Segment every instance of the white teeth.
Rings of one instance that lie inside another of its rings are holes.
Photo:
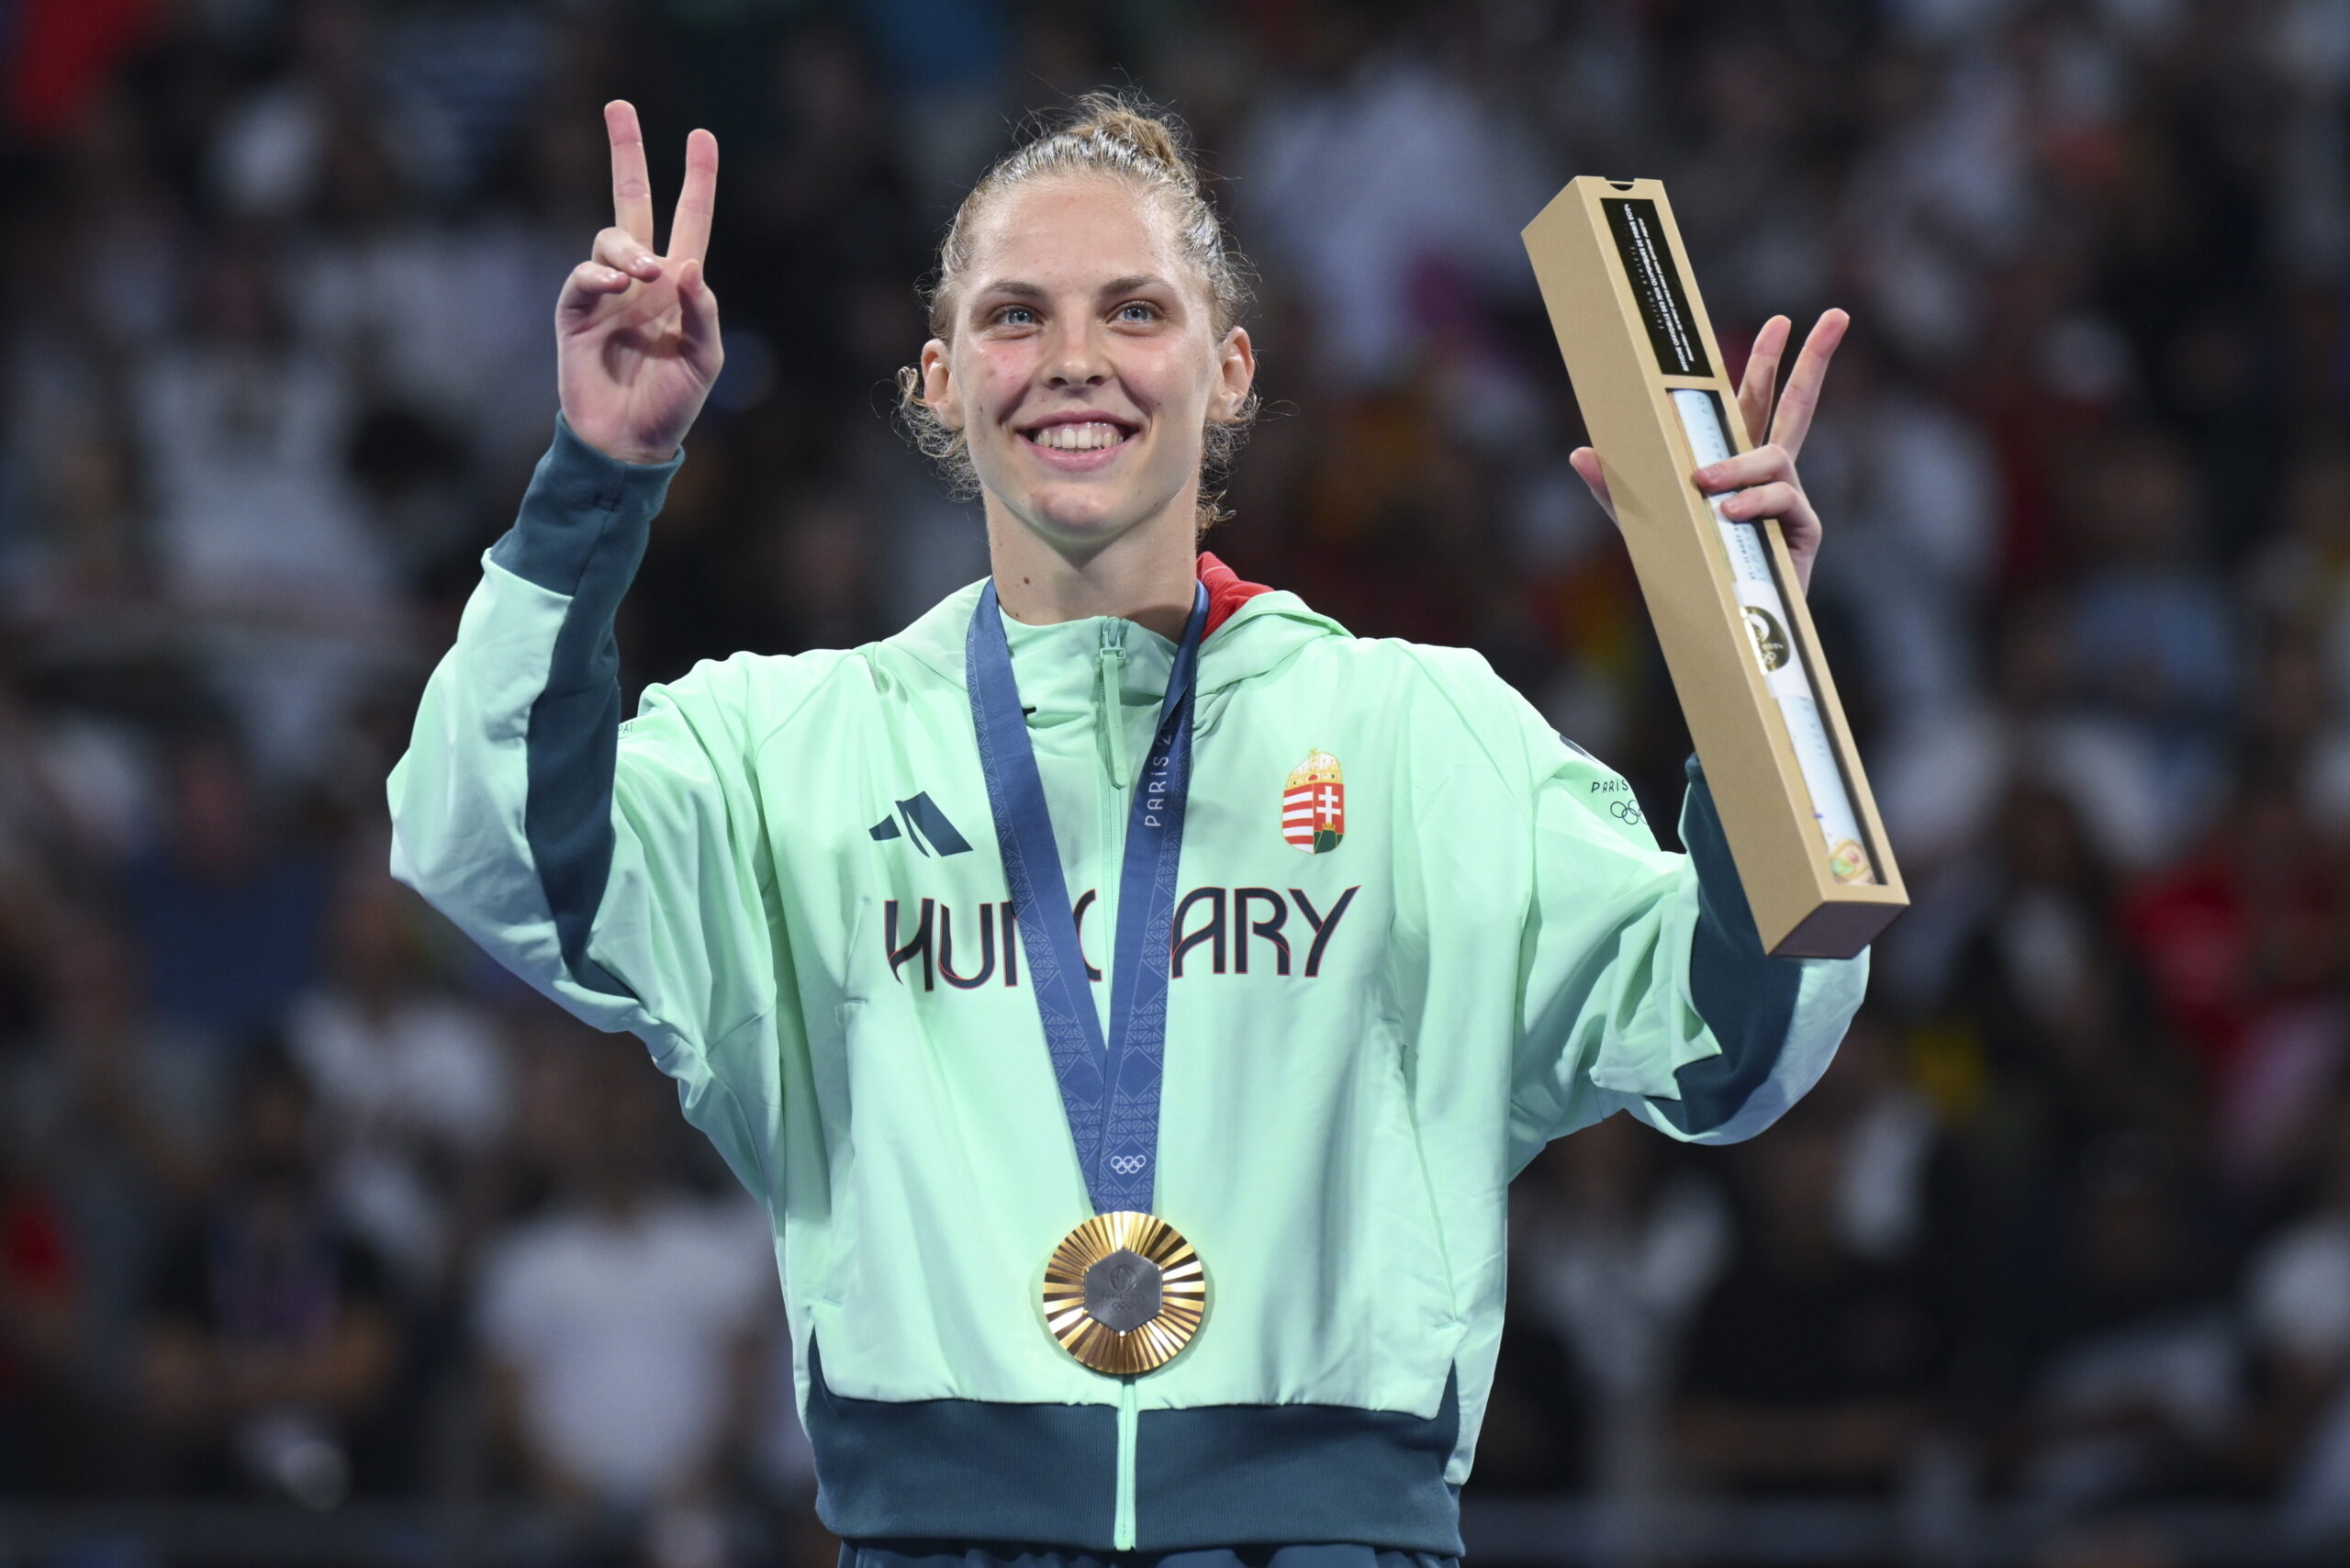
[[[1030,439],[1037,444],[1065,451],[1087,451],[1113,445],[1125,439],[1124,431],[1108,422],[1098,422],[1067,423],[1045,427],[1032,433]]]

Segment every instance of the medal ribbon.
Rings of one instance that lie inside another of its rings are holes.
[[[1130,809],[1110,971],[1110,1026],[1106,1038],[1089,988],[1084,956],[990,577],[967,632],[967,680],[982,768],[1014,914],[1063,1105],[1091,1199],[1097,1212],[1149,1211],[1153,1193],[1172,924],[1191,758],[1194,680],[1208,605],[1205,588],[1198,585],[1160,709],[1159,719]]]

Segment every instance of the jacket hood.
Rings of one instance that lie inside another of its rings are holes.
[[[1201,552],[1194,569],[1209,594],[1208,630],[1200,653],[1199,690],[1213,691],[1272,669],[1306,644],[1319,637],[1349,635],[1339,622],[1311,609],[1294,593],[1245,581],[1211,553]],[[878,645],[905,654],[959,687],[965,684],[965,637],[985,582],[984,577],[957,589],[899,633],[881,640]]]

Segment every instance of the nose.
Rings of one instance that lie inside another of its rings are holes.
[[[1047,382],[1055,387],[1089,386],[1101,384],[1109,375],[1108,360],[1089,321],[1065,318],[1059,325],[1046,361]]]

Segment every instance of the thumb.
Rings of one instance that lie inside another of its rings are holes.
[[[679,330],[683,345],[698,368],[706,363],[713,378],[722,357],[717,299],[706,282],[701,261],[693,257],[683,263],[678,278],[677,294],[680,310]]]

